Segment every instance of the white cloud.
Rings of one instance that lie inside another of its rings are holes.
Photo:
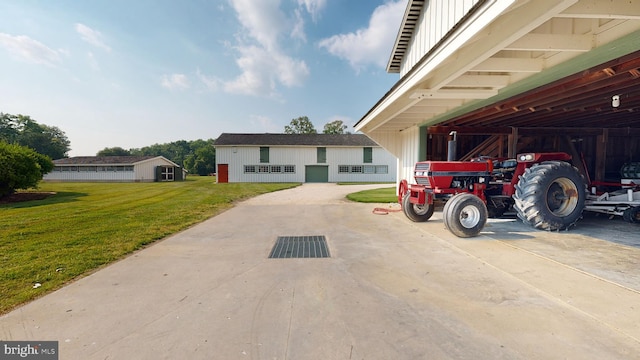
[[[81,37],[84,41],[92,45],[103,49],[108,52],[111,52],[111,48],[106,44],[101,33],[98,31],[94,30],[83,24],[77,23],[75,27],[76,31]]]
[[[98,62],[93,53],[92,52],[88,52],[87,55],[90,67],[95,71],[100,71],[100,67]]]
[[[259,1],[251,0],[232,0],[232,5],[236,12],[238,20],[247,31],[250,38],[255,40],[266,49],[271,50],[277,49],[278,38],[286,31],[288,22],[286,17],[279,8],[280,0],[263,0]]]
[[[297,9],[290,19],[280,9],[280,0],[265,0],[256,2],[252,0],[231,0],[231,4],[236,12],[238,20],[244,29],[238,36],[238,44],[232,48],[238,51],[237,65],[241,71],[240,75],[224,84],[224,90],[231,93],[278,98],[278,86],[292,87],[302,85],[309,73],[309,69],[304,61],[290,56],[281,48],[280,43],[281,39],[290,37],[296,39],[305,40],[304,29],[304,23]]]
[[[250,118],[251,127],[259,132],[281,132],[282,128],[278,125],[270,118],[266,116],[256,115],[251,115]]]
[[[161,82],[161,85],[166,88],[171,90],[175,89],[182,90],[186,89],[190,87],[189,81],[187,76],[183,74],[172,74],[170,75],[163,75]]]
[[[36,40],[24,35],[14,36],[4,33],[0,33],[0,46],[5,47],[12,55],[32,63],[41,64],[54,67],[61,62],[60,55],[62,52],[54,50]]]
[[[318,18],[320,13],[324,8],[326,4],[326,0],[298,0],[298,2],[299,6],[304,7],[308,13],[312,16],[313,21],[317,21],[317,17]]]
[[[225,91],[232,93],[271,97],[277,97],[277,83],[290,87],[301,85],[310,72],[303,61],[294,59],[283,54],[279,53],[270,52],[263,48],[256,46],[237,47],[241,55],[236,62],[243,73],[232,81],[225,83]]]
[[[359,70],[364,67],[371,64],[384,68],[386,65],[391,48],[395,39],[406,5],[406,0],[400,0],[387,3],[376,8],[372,15],[367,28],[357,30],[355,33],[341,34],[319,41],[319,46],[324,48],[332,54],[336,56],[347,60],[354,69]]]
[[[295,11],[295,21],[291,31],[291,38],[296,39],[298,39],[304,42],[306,42],[306,35],[304,31],[304,19],[302,15],[301,10],[297,9]]]
[[[208,90],[215,91],[220,87],[221,81],[218,79],[213,77],[209,77],[202,73],[200,69],[198,68],[196,72],[196,74],[198,78],[205,86]]]
[[[310,72],[305,62],[282,54],[273,54],[277,72],[276,75],[278,81],[288,87],[301,86]]]

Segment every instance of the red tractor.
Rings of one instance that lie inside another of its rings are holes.
[[[428,220],[434,212],[434,200],[446,200],[443,210],[443,220],[446,227],[455,235],[461,237],[474,237],[483,229],[488,217],[501,217],[507,209],[513,208],[522,221],[538,229],[549,230],[561,230],[570,227],[581,217],[588,194],[586,181],[577,168],[572,165],[570,154],[559,153],[526,153],[517,155],[517,159],[495,159],[482,157],[469,161],[425,161],[416,163],[414,171],[415,184],[408,184],[406,180],[401,181],[399,189],[399,201],[405,214],[410,220],[418,222]]]

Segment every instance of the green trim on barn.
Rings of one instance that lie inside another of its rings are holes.
[[[363,150],[363,163],[367,164],[368,163],[372,163],[373,161],[373,149],[370,147],[364,147]]]
[[[328,183],[328,166],[324,165],[305,165],[305,182],[320,183]]]
[[[182,181],[184,180],[184,176],[183,169],[179,166],[175,166],[174,169],[174,180],[177,181]]]
[[[327,161],[327,151],[326,147],[318,147],[316,153],[317,159],[317,163],[326,163]]]
[[[260,147],[260,163],[269,163],[269,147]]]

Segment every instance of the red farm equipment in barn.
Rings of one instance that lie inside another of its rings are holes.
[[[414,170],[415,184],[410,184],[405,180],[401,180],[398,192],[403,211],[409,219],[416,222],[426,221],[434,214],[434,200],[446,201],[443,210],[443,220],[446,227],[455,235],[461,237],[471,237],[479,234],[489,217],[499,217],[512,208],[523,222],[538,229],[553,231],[567,229],[576,223],[582,216],[583,210],[593,211],[622,216],[629,222],[640,222],[640,192],[627,189],[618,194],[589,194],[585,178],[571,162],[571,156],[561,152],[551,153],[526,153],[517,155],[516,159],[499,159],[482,157],[468,161],[424,161],[416,163]]]

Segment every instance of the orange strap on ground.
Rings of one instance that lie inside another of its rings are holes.
[[[401,209],[396,209],[376,207],[376,208],[373,209],[372,213],[375,214],[382,215],[386,215],[391,212],[399,212],[403,210]]]

